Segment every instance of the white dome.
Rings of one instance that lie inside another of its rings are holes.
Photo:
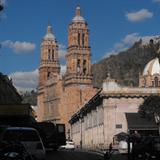
[[[52,31],[52,26],[49,25],[47,28],[47,32],[45,36],[44,35],[44,39],[55,40],[55,37]]]
[[[85,22],[85,19],[81,16],[76,16],[71,20],[74,22]]]
[[[143,70],[143,75],[149,75],[160,74],[160,65],[159,60],[160,59],[156,58],[152,60],[148,63],[147,64],[145,67],[144,72]]]
[[[85,22],[85,20],[81,15],[80,6],[77,6],[76,9],[76,14],[74,18],[73,17],[72,22]]]

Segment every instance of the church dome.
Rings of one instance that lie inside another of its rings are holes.
[[[55,37],[52,30],[52,26],[49,25],[47,28],[47,32],[45,36],[44,35],[44,39],[54,40],[55,42]]]
[[[160,65],[159,60],[160,59],[156,58],[154,59],[147,63],[147,64],[144,69],[143,74],[143,76],[148,75],[160,74]]]
[[[74,18],[73,17],[72,22],[85,22],[85,20],[81,15],[80,7],[78,5],[76,9],[76,14]]]

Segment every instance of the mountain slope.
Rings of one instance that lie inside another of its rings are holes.
[[[93,80],[94,86],[99,87],[101,87],[103,80],[106,79],[108,73],[110,73],[111,78],[112,78],[116,79],[119,84],[127,86],[138,86],[139,77],[139,73],[142,73],[145,66],[149,61],[157,56],[158,56],[157,51],[160,45],[160,42],[158,41],[155,42],[152,38],[149,43],[144,45],[141,40],[137,42],[129,49],[116,55],[112,55],[109,57],[104,59],[97,63],[93,65],[92,70],[93,68],[93,76],[94,74]]]

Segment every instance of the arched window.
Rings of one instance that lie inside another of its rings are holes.
[[[80,45],[80,33],[78,33],[78,45]]]
[[[48,60],[51,60],[51,51],[52,50],[48,49]]]
[[[83,68],[83,73],[85,76],[86,72],[86,68]]]
[[[55,57],[54,56],[54,48],[52,51],[52,59],[53,61]]]
[[[86,67],[86,60],[83,60],[83,74],[85,75],[87,70]]]
[[[82,37],[82,46],[84,46],[85,34],[83,32]]]
[[[47,79],[49,79],[51,74],[49,71],[47,74]]]
[[[154,80],[154,86],[156,87],[160,86],[158,84],[158,77],[155,77]]]
[[[78,59],[77,62],[77,71],[79,74],[80,70],[80,59]]]

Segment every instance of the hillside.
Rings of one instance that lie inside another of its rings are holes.
[[[160,44],[160,39],[155,41],[156,40],[151,39],[148,44],[143,44],[141,39],[140,41],[135,43],[132,47],[127,50],[123,52],[121,52],[117,55],[112,55],[109,57],[104,59],[93,65],[93,72],[94,76],[93,80],[94,86],[99,87],[101,87],[103,80],[107,77],[108,71],[110,74],[111,78],[112,78],[116,79],[119,84],[127,86],[138,86],[139,74],[140,73],[142,73],[145,66],[149,61],[158,55],[157,52],[158,49]]]
[[[22,99],[23,99],[22,103],[29,103],[29,104],[34,106],[37,105],[37,92],[33,90],[31,92],[27,92],[22,94]]]

